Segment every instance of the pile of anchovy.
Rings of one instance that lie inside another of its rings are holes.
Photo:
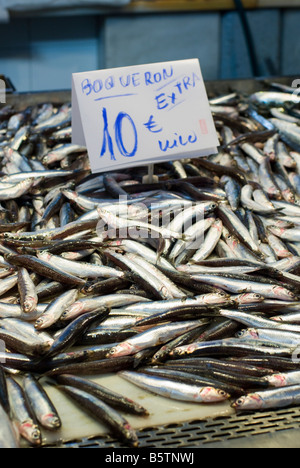
[[[136,447],[139,443],[137,435],[126,419],[126,413],[146,418],[150,411],[122,394],[96,384],[89,376],[115,374],[150,393],[171,399],[198,404],[211,404],[227,401],[239,412],[281,408],[300,404],[300,106],[293,89],[273,83],[267,90],[248,96],[237,93],[211,98],[210,103],[220,140],[218,155],[155,165],[155,183],[146,183],[147,167],[92,175],[86,148],[72,144],[71,105],[46,103],[19,111],[10,106],[0,108],[0,446],[19,447],[22,441],[38,447],[43,443],[42,430],[59,431],[63,422],[45,390],[44,381],[52,384],[85,412],[101,422],[123,443]]]

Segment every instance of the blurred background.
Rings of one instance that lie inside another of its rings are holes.
[[[205,80],[234,79],[257,77],[300,75],[300,42],[299,38],[300,0],[125,0],[56,0],[52,1],[36,0],[0,0],[0,73],[9,77],[18,91],[33,91],[70,89],[72,73],[92,70],[163,61],[199,58]]]

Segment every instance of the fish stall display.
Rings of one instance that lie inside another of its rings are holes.
[[[156,164],[155,171],[158,181],[146,183],[147,167],[92,175],[86,148],[72,143],[71,104],[45,102],[20,110],[9,104],[0,108],[0,405],[1,420],[0,447],[15,448],[24,445],[43,446],[42,430],[59,431],[64,421],[43,384],[47,382],[84,413],[105,425],[107,431],[128,446],[139,447],[138,435],[126,417],[130,414],[146,419],[153,410],[124,392],[122,386],[118,392],[94,382],[92,376],[113,375],[152,395],[196,405],[216,405],[226,401],[238,413],[300,405],[300,106],[294,89],[274,83],[267,90],[248,95],[238,92],[209,98],[220,142],[218,153],[209,157]]]

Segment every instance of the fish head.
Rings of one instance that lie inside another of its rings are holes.
[[[173,297],[168,290],[169,289],[165,286],[162,286],[160,290],[160,294],[161,294],[163,298],[168,299],[173,299]]]
[[[242,330],[238,332],[237,332],[235,336],[238,338],[243,339],[249,338],[254,339],[259,339],[259,336],[256,330],[254,329],[249,328],[249,329]]]
[[[126,422],[123,427],[125,435],[126,440],[129,441],[129,442],[132,447],[137,448],[139,445],[139,441],[137,435],[135,431],[128,422]]]
[[[111,349],[108,354],[108,357],[121,357],[130,355],[133,351],[133,346],[128,342],[123,342],[116,346]]]
[[[43,252],[38,252],[37,254],[38,258],[45,261],[49,261],[51,259],[51,255],[50,253],[46,251],[41,251]]]
[[[51,430],[60,428],[61,426],[61,422],[58,416],[52,413],[47,414],[43,415],[42,420],[43,426],[46,427]]]
[[[279,238],[281,238],[281,237],[286,231],[285,227],[282,227],[278,225],[273,225],[268,228],[269,232],[271,232],[271,233]]]
[[[35,311],[37,306],[37,299],[33,297],[29,296],[30,297],[27,297],[25,301],[23,306],[26,313],[30,313]]]
[[[213,226],[218,232],[222,233],[223,229],[223,223],[220,219],[216,219],[214,223],[213,222]]]
[[[263,406],[263,401],[261,397],[257,394],[250,394],[241,397],[235,401],[232,405],[232,407],[236,409],[237,411],[258,410],[262,408]]]
[[[78,301],[74,303],[69,307],[68,307],[62,315],[62,317],[61,315],[62,320],[66,320],[70,318],[74,318],[80,315],[84,310],[84,305],[82,302]]]
[[[202,400],[206,403],[212,403],[224,401],[229,399],[230,395],[226,392],[224,390],[213,388],[215,387],[206,387],[202,389],[201,389],[199,393],[200,396]]]
[[[274,387],[278,388],[285,387],[287,383],[286,380],[285,376],[282,374],[274,374],[270,376],[269,375],[267,379],[271,386]]]
[[[174,349],[170,352],[170,356],[179,356],[191,354],[197,349],[197,344],[191,344],[189,345],[178,347]]]
[[[43,328],[46,328],[46,322],[45,318],[41,316],[42,317],[39,317],[36,321],[34,325],[37,330],[39,330]]]
[[[62,194],[67,198],[74,201],[79,197],[79,195],[76,191],[68,190],[62,190]]]
[[[50,155],[48,154],[44,156],[42,160],[42,164],[46,165],[46,166],[50,164],[51,160]]]
[[[244,304],[251,304],[255,302],[262,302],[264,299],[262,295],[257,293],[244,293],[240,295],[239,295],[237,299],[239,303]]]
[[[291,291],[281,286],[275,286],[274,289],[275,294],[279,297],[284,300],[290,301],[294,301],[296,298],[295,294]]]
[[[25,421],[24,423],[20,425],[19,430],[21,435],[27,440],[31,443],[36,446],[39,446],[41,443],[41,434],[40,430],[37,425],[36,425],[31,421]]]
[[[283,196],[284,200],[285,200],[290,203],[295,203],[296,201],[296,197],[294,193],[293,194],[292,190],[288,189],[283,191]]]
[[[283,320],[284,322],[283,317],[277,316],[278,317],[273,317],[270,319],[276,322],[283,322]]]

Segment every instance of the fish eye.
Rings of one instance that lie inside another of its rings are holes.
[[[242,398],[241,398],[237,400],[236,403],[239,407],[240,406],[244,403],[244,399]]]
[[[34,439],[38,440],[40,437],[40,432],[37,430],[35,430],[32,435]]]

